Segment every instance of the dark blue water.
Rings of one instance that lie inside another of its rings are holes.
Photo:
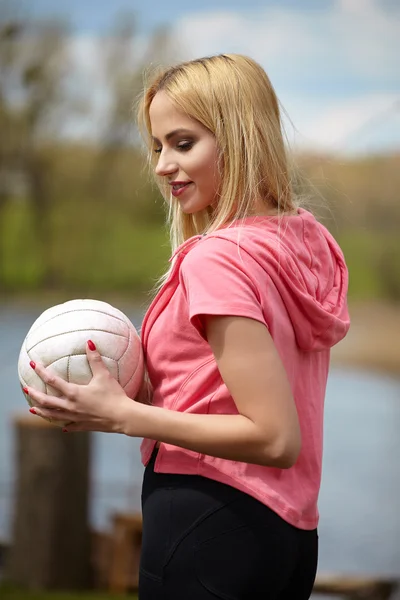
[[[326,572],[400,574],[400,465],[400,380],[381,376],[370,372],[337,370],[333,369],[329,379],[326,401],[324,468],[320,500],[320,570]],[[28,410],[19,388],[16,367],[20,347],[28,329],[42,309],[23,310],[8,306],[0,307],[0,539],[9,539],[11,530],[13,466],[13,435],[11,418],[14,413]],[[91,522],[96,528],[108,528],[111,511],[118,509],[139,509],[139,502],[142,471],[138,450],[140,441],[115,435],[94,434],[93,461],[92,468],[93,492],[91,504]],[[133,310],[128,314],[136,326],[140,325],[141,316]]]

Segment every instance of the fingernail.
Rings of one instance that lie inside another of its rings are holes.
[[[67,433],[68,433],[68,430],[64,428],[63,427],[62,432]]]
[[[34,408],[31,408],[30,407],[29,412],[36,415],[37,414]]]
[[[96,350],[96,347],[94,343],[92,342],[94,341],[88,340],[87,344],[88,344],[89,349],[92,351]]]
[[[35,369],[36,367],[36,363],[34,361],[30,361],[30,365],[32,369]]]
[[[29,392],[27,388],[25,387],[24,386],[23,391],[24,393],[28,395],[29,395]]]

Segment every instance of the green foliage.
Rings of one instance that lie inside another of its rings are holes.
[[[7,204],[4,210],[3,218],[0,222],[0,255],[2,259],[2,282],[5,289],[22,290],[29,290],[39,287],[43,274],[43,267],[40,263],[35,232],[31,226],[32,218],[30,208],[21,199]]]
[[[334,235],[343,250],[349,270],[349,295],[351,299],[358,300],[384,299],[392,301],[400,301],[400,246],[399,242],[400,218],[400,205],[398,201],[398,191],[400,184],[400,155],[392,155],[343,160],[330,157],[303,156],[297,161],[306,180],[310,181],[313,187],[310,207]]]
[[[359,300],[365,298],[390,298],[394,300],[400,299],[400,294],[396,292],[394,284],[390,287],[391,278],[397,279],[400,285],[400,254],[397,234],[393,233],[386,235],[380,232],[351,230],[340,233],[338,239],[344,253],[349,270],[349,296],[353,299]],[[389,248],[393,249],[392,262],[387,262],[385,257]],[[383,267],[384,262],[389,266],[386,273]],[[397,269],[398,276],[394,275]]]
[[[134,220],[110,207],[95,208],[92,204],[82,202],[77,206],[73,203],[57,207],[53,212],[47,245],[48,250],[47,259],[54,275],[54,288],[96,292],[110,288],[114,291],[135,292],[149,290],[167,267],[170,252],[166,233],[163,227],[156,223],[152,225]],[[38,244],[32,224],[32,216],[26,203],[9,203],[5,212],[0,238],[0,250],[3,256],[4,266],[2,274],[4,287],[14,292],[40,289],[43,285],[44,270]]]
[[[28,197],[9,197],[0,211],[0,289],[19,294],[57,291],[66,294],[102,295],[112,293],[127,296],[131,299],[152,289],[158,277],[167,269],[170,252],[167,233],[164,227],[164,207],[158,191],[150,182],[141,156],[136,149],[107,149],[84,147],[57,146],[40,149],[40,158],[46,166],[46,188],[50,200],[40,214]],[[310,207],[332,232],[342,246],[350,272],[350,298],[355,299],[400,299],[400,247],[398,240],[400,212],[395,190],[387,181],[396,182],[400,172],[397,157],[342,162],[312,157],[299,161],[306,182],[308,178],[314,186]]]

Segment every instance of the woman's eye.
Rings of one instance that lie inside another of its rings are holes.
[[[177,145],[177,148],[181,151],[187,151],[191,149],[193,145],[193,142],[187,141],[189,142],[182,142]]]
[[[185,142],[180,142],[176,147],[178,151],[184,152],[189,150],[193,147],[193,142],[191,141],[183,141]],[[153,149],[154,153],[159,154],[161,154],[162,151],[162,147],[158,147]]]

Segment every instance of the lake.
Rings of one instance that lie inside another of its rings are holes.
[[[399,514],[400,480],[400,380],[360,370],[332,369],[329,379],[326,400],[324,468],[319,507],[321,515],[319,530],[320,538],[320,557],[319,568],[321,572],[332,572],[400,575],[400,518]],[[42,309],[24,308],[0,304],[0,539],[9,539],[11,529],[13,466],[13,432],[11,426],[13,414],[27,410],[27,405],[19,387],[16,369],[19,350],[27,331]],[[91,518],[92,525],[97,528],[108,528],[111,511],[118,509],[139,509],[140,488],[143,469],[139,457],[140,440],[131,439],[116,435],[93,434],[93,444]],[[126,312],[136,326],[140,325],[142,315],[133,309]]]

